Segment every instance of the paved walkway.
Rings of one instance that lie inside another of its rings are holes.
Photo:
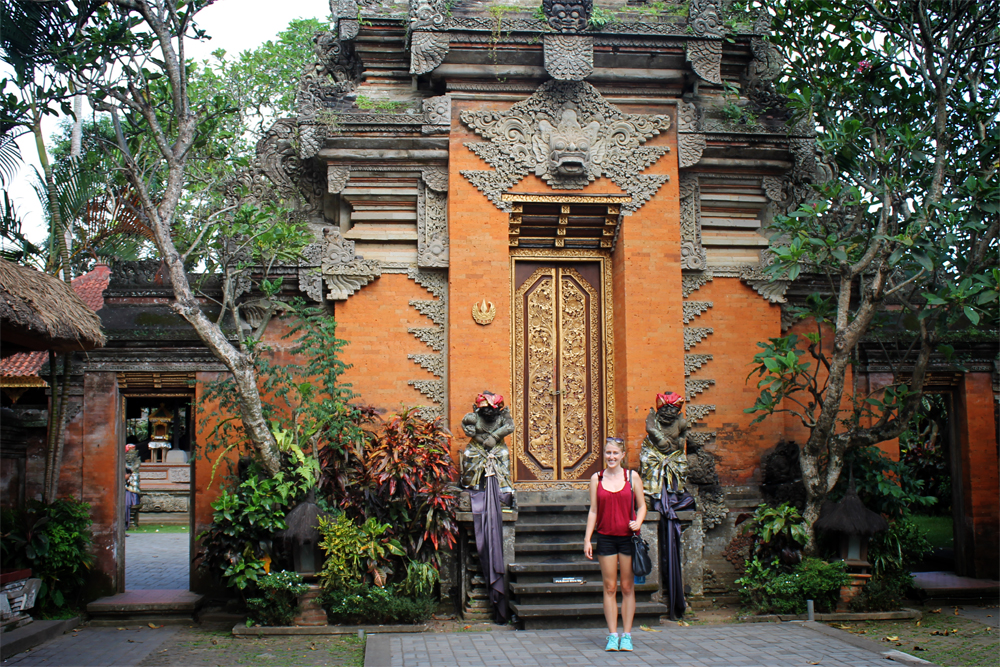
[[[86,627],[62,636],[35,648],[8,658],[2,665],[17,665],[21,667],[134,667],[178,632],[179,627],[165,627],[154,629],[130,626],[122,629],[111,627]]]
[[[130,533],[126,539],[126,564],[125,581],[127,590],[189,590],[189,557],[190,537],[189,533]]]
[[[889,663],[879,653],[857,646],[845,632],[845,639],[795,623],[767,624],[685,626],[661,626],[658,632],[633,631],[635,651],[631,653],[604,652],[605,636],[601,630],[564,630],[509,632],[373,635],[368,638],[365,667],[530,667],[571,666],[575,667],[627,665],[631,667],[774,667],[816,665],[827,667],[886,667]]]

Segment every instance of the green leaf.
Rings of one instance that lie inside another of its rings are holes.
[[[963,310],[966,316],[972,323],[974,325],[978,324],[980,320],[980,316],[974,309],[969,306],[964,306]]]

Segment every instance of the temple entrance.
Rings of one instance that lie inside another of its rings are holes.
[[[186,391],[164,390],[163,379],[152,374],[121,374],[123,435],[121,462],[124,489],[120,515],[125,547],[124,563],[120,563],[124,590],[189,590],[192,535],[194,426],[193,394],[182,377],[179,383]],[[139,494],[139,505],[133,505],[135,498],[128,491]],[[148,386],[151,382],[161,386]]]
[[[605,435],[613,425],[613,408],[608,399],[608,364],[611,354],[607,332],[610,307],[606,258],[592,253],[589,257],[577,252],[568,257],[555,254],[542,260],[515,257],[513,261],[513,412],[516,422],[512,448],[515,482],[584,482],[602,466],[602,445]]]

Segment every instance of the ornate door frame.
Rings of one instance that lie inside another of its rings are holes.
[[[517,426],[511,440],[513,474],[518,488],[529,490],[573,489],[584,488],[589,484],[589,479],[567,480],[553,479],[517,480],[518,458],[524,453],[525,441],[523,413],[527,409],[521,389],[526,381],[523,366],[518,363],[523,337],[523,316],[520,310],[519,288],[515,275],[516,263],[527,261],[566,264],[585,262],[598,264],[600,279],[600,297],[597,309],[598,321],[590,325],[599,338],[600,393],[598,422],[601,432],[595,436],[598,460],[602,458],[603,439],[600,434],[613,434],[616,429],[615,413],[614,370],[614,344],[612,292],[611,252],[597,249],[536,248],[510,248],[511,315],[511,377],[513,398],[511,404]]]

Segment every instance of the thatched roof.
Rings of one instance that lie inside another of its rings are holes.
[[[92,349],[105,345],[105,338],[101,330],[101,320],[74,291],[71,286],[52,276],[0,259],[0,343],[3,355],[28,350],[53,350],[63,352]]]
[[[823,530],[840,532],[848,534],[871,535],[888,529],[888,523],[881,515],[865,508],[857,494],[853,478],[852,478],[847,492],[841,501],[837,503],[825,503],[815,527]]]

